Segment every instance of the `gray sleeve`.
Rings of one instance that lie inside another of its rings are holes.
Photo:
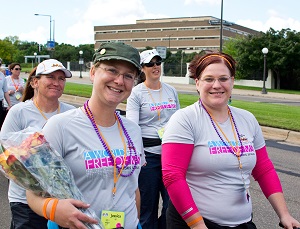
[[[3,87],[3,91],[5,94],[8,90],[7,81],[5,77],[4,78]]]
[[[190,109],[187,113],[186,111],[188,111],[186,109],[182,109],[175,112],[170,119],[165,128],[165,131],[163,137],[162,143],[177,143],[194,144],[194,129],[192,121],[189,117]]]
[[[20,116],[21,110],[20,112],[19,106],[13,106],[9,111],[5,119],[1,129],[1,134],[5,134],[11,132],[16,132],[24,129],[26,127],[23,127],[22,122],[23,119]]]
[[[54,149],[60,154],[63,156],[62,153],[63,151],[61,142],[64,137],[62,133],[62,131],[60,131],[61,127],[61,123],[59,124],[58,118],[54,116],[50,118],[43,128],[43,132],[46,139],[49,143],[53,149]]]
[[[139,124],[140,105],[140,99],[137,93],[133,91],[132,92],[130,96],[127,100],[126,111],[126,118],[127,118],[132,121],[136,123],[137,124]]]

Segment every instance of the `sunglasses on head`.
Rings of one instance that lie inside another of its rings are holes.
[[[21,70],[21,68],[14,68],[14,70]]]
[[[156,61],[158,62],[151,62],[142,64],[147,67],[153,67],[154,65],[159,66],[160,66],[162,62],[160,61]]]

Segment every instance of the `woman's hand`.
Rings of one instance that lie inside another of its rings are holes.
[[[285,216],[280,219],[280,221],[282,225],[285,229],[289,229],[300,228],[300,223],[290,215],[289,214]]]
[[[61,199],[63,200],[59,200],[56,210],[55,215],[55,222],[62,227],[73,229],[86,229],[85,225],[81,222],[84,222],[94,224],[98,223],[98,221],[86,215],[76,208],[82,208],[87,209],[90,205],[78,200],[70,199]]]

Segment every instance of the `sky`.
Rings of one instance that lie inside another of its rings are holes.
[[[77,46],[81,44],[94,44],[94,26],[108,25],[135,24],[137,20],[145,19],[187,17],[210,16],[221,18],[221,0],[83,0],[53,0],[49,1],[43,0],[13,1],[0,0],[1,5],[0,20],[0,39],[10,36],[17,36],[21,41],[36,42],[42,44],[46,44],[50,37],[50,16],[34,16],[38,14],[51,15],[53,31],[51,33],[57,43],[63,43]],[[266,32],[271,27],[276,30],[288,28],[300,32],[300,1],[294,0],[223,0],[223,19],[255,30]]]

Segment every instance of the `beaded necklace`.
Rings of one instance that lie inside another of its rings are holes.
[[[236,146],[233,146],[219,125],[203,104],[201,100],[199,98],[199,105],[201,105],[206,112],[210,118],[212,125],[223,144],[225,146],[229,149],[231,153],[237,157],[238,161],[238,167],[240,171],[243,184],[244,188],[245,189],[247,194],[245,195],[249,203],[249,200],[250,196],[248,188],[246,187],[243,170],[242,169],[241,156],[243,155],[244,151],[244,147],[243,147],[239,132],[235,121],[231,111],[229,107],[227,105],[228,109],[228,114],[230,118],[231,125],[235,140],[235,142]],[[228,143],[227,145],[226,143],[218,130],[219,129],[227,141]],[[239,141],[239,142],[237,140],[238,137]],[[240,143],[240,147],[239,144],[237,144]],[[229,143],[230,147],[228,145]]]
[[[37,99],[33,100],[34,105],[36,106],[40,113],[44,118],[45,120],[49,120],[48,119],[45,115],[44,113],[39,107],[36,100]],[[57,114],[61,113],[60,112],[60,104],[59,102],[57,110]]]
[[[84,109],[86,114],[91,122],[92,125],[102,145],[106,152],[108,152],[111,159],[114,163],[114,186],[112,190],[114,196],[117,190],[116,187],[117,182],[121,175],[123,177],[127,177],[131,176],[137,167],[138,162],[136,149],[126,129],[120,116],[117,112],[115,112],[115,116],[117,120],[119,132],[120,135],[123,143],[124,151],[123,161],[120,167],[116,164],[116,160],[115,156],[110,148],[101,131],[96,123],[93,115],[90,109],[88,104],[89,100],[87,100],[84,104]],[[129,150],[130,162],[132,157],[134,157],[134,165],[130,173],[126,174],[121,173],[125,170],[123,169],[127,167],[126,165],[127,149],[124,137],[125,134]],[[118,175],[117,173],[118,170]]]

